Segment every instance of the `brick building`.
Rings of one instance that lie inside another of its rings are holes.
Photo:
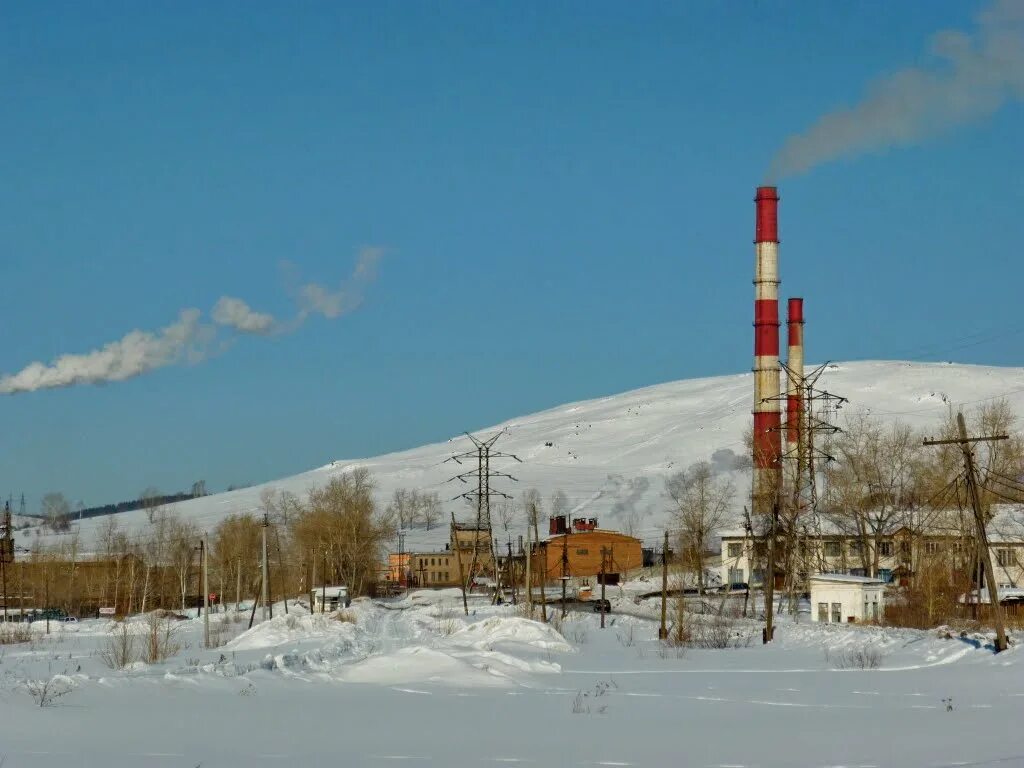
[[[538,585],[542,573],[545,583],[558,582],[565,572],[572,579],[595,579],[602,571],[602,558],[605,558],[606,583],[615,584],[628,572],[643,567],[643,554],[640,540],[616,531],[597,528],[597,519],[578,518],[572,521],[572,527],[567,526],[564,518],[552,518],[550,531],[554,534],[535,548],[531,562],[531,581]]]

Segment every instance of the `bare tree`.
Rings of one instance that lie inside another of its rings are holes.
[[[830,449],[838,460],[827,465],[825,472],[827,480],[826,516],[846,535],[854,538],[858,543],[853,553],[867,575],[877,576],[882,539],[891,536],[897,526],[911,523],[907,512],[914,508],[918,493],[921,462],[921,439],[906,425],[898,421],[885,426],[866,414],[857,414],[847,419],[846,428],[831,441]]]
[[[394,535],[394,522],[390,511],[379,514],[373,499],[373,484],[369,472],[362,467],[352,472],[332,479],[325,487],[310,491],[308,502],[293,522],[292,533],[294,541],[302,552],[315,548],[326,554],[328,571],[324,579],[342,578],[352,594],[364,594],[369,591],[376,579],[385,541]]]
[[[70,526],[70,504],[61,492],[51,492],[44,495],[41,502],[41,514],[51,529],[55,531],[61,531],[68,530]]]
[[[416,492],[402,488],[394,489],[391,500],[386,509],[387,514],[394,519],[399,529],[405,529],[411,526],[416,520],[418,509],[418,500]]]
[[[140,499],[142,503],[142,507],[145,511],[148,522],[152,525],[159,514],[161,509],[161,495],[158,489],[152,486],[147,488],[140,494]]]
[[[440,498],[436,492],[429,494],[419,494],[419,506],[418,513],[426,528],[429,531],[431,527],[436,525],[441,518],[443,513]]]
[[[696,571],[698,591],[702,596],[705,588],[704,575],[704,553],[712,547],[712,536],[726,523],[735,490],[731,481],[726,477],[716,477],[710,462],[702,461],[667,478],[665,482],[666,493],[673,503],[672,513],[676,524],[680,530],[680,544],[684,567],[688,566]]]

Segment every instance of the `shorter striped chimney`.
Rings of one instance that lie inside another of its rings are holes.
[[[803,298],[789,298],[788,303],[787,332],[788,336],[787,366],[789,370],[787,377],[787,387],[786,436],[787,452],[798,447],[803,394],[800,387],[800,383],[804,375],[804,344],[803,339],[804,331]]]

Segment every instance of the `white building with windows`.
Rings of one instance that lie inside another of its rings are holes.
[[[840,574],[821,574],[810,577],[810,597],[812,621],[822,623],[847,623],[880,622],[884,616],[884,602],[885,584],[877,578],[863,577]]]
[[[965,537],[964,531],[970,532],[971,526],[959,512],[936,513],[925,523],[901,524],[867,540],[843,531],[824,517],[798,534],[793,554],[798,585],[805,592],[811,577],[817,574],[842,574],[861,577],[873,577],[887,584],[906,585],[917,571],[942,563],[952,571],[961,570],[966,562],[972,561],[976,546],[972,537]],[[986,529],[996,581],[1000,590],[1024,588],[1024,507],[998,507]],[[756,539],[743,529],[721,531],[721,561],[719,572],[723,584],[747,584],[751,587],[763,587],[767,555],[766,542],[760,538]],[[783,587],[781,573],[784,553],[777,553],[776,586]]]

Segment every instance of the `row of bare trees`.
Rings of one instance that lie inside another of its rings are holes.
[[[924,446],[925,437],[949,440],[959,436],[955,412],[951,410],[933,429],[919,431],[899,420],[890,420],[862,412],[847,417],[841,431],[827,439],[821,448],[834,460],[818,461],[813,475],[818,499],[814,505],[801,505],[786,492],[777,494],[778,504],[760,504],[761,515],[747,516],[746,525],[762,546],[755,546],[753,569],[764,569],[768,531],[775,529],[776,575],[784,574],[789,597],[802,574],[833,568],[821,543],[828,536],[838,539],[843,565],[877,577],[883,557],[896,557],[908,579],[910,601],[925,606],[919,612],[922,624],[951,611],[956,600],[976,582],[979,564],[974,522],[963,481],[963,455],[958,445]],[[972,443],[979,476],[981,503],[985,519],[993,521],[996,504],[1024,501],[1024,438],[1016,428],[1016,415],[1006,400],[988,401],[965,415],[969,433],[979,436],[1008,435],[1008,440]],[[1013,581],[1018,568],[1006,568],[1005,580]],[[901,532],[899,552],[894,551],[893,535]],[[700,531],[692,522],[686,527]]]
[[[379,509],[373,499],[373,480],[366,469],[357,469],[309,492],[305,498],[269,489],[262,494],[259,511],[230,514],[207,533],[210,590],[218,595],[218,604],[249,600],[260,593],[264,525],[266,530],[270,575],[269,592],[275,600],[307,594],[313,586],[325,583],[347,584],[352,595],[369,593],[377,579],[385,545],[395,532],[396,519],[391,508]],[[8,567],[8,604],[15,612],[22,603],[34,608],[59,607],[73,614],[90,612],[101,606],[113,606],[122,615],[157,609],[187,610],[200,601],[200,547],[205,532],[194,522],[156,505],[146,508],[146,524],[140,529],[126,529],[114,515],[105,519],[94,541],[84,546],[76,530],[49,545],[37,537],[28,556]]]

